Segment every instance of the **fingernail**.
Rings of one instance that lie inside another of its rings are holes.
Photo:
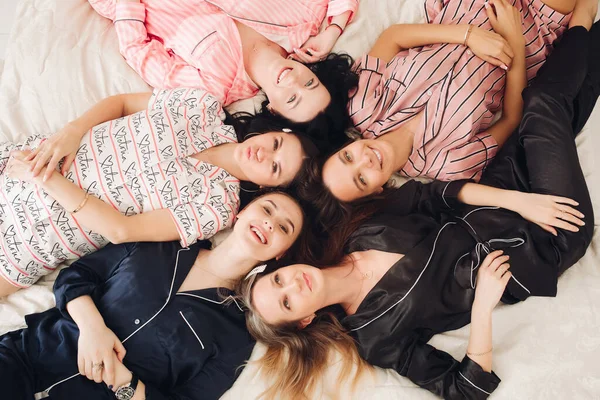
[[[487,8],[489,8],[489,4],[488,3],[484,3],[484,7]]]
[[[113,389],[113,385],[109,385],[108,387],[110,391],[111,390]]]
[[[504,64],[502,64],[501,67],[502,69],[507,70],[508,70],[508,67]]]

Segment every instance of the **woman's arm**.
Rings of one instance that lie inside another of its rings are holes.
[[[514,190],[507,190],[470,182],[463,185],[458,192],[457,200],[465,204],[476,206],[487,206],[498,207],[513,211],[519,214],[524,218],[538,225],[553,234],[557,235],[555,227],[575,232],[579,230],[578,226],[584,226],[583,214],[571,206],[578,206],[577,202],[568,198],[556,196],[521,192]]]
[[[61,159],[65,158],[61,169],[64,174],[71,165],[82,139],[93,127],[101,123],[135,113],[147,108],[148,102],[152,93],[135,93],[111,96],[102,100],[78,118],[70,122],[62,129],[43,142],[28,155],[27,160],[33,161],[32,166],[33,175],[37,176],[47,164],[43,179],[49,178]]]
[[[120,243],[140,241],[148,241],[157,242],[177,240],[180,236],[170,211],[167,208],[129,216],[124,215],[102,200],[90,195],[85,204],[74,216],[83,226],[102,235],[111,242],[116,244]],[[69,211],[75,210],[84,202],[87,195],[86,192],[60,174],[56,172],[44,182],[37,183],[64,208]]]
[[[329,54],[348,23],[354,11],[347,11],[330,18],[331,20],[325,29],[315,36],[311,37],[304,43],[300,49],[293,49],[295,58],[304,63],[314,63],[320,61]]]
[[[66,307],[69,314],[78,327],[80,332],[78,342],[78,354],[77,363],[80,374],[98,383],[104,381],[109,385],[114,385],[115,379],[115,366],[113,354],[121,362],[125,356],[126,352],[120,340],[106,325],[93,300],[88,294],[70,301]]]
[[[501,147],[518,126],[521,120],[523,111],[523,102],[521,94],[527,83],[526,74],[525,51],[525,41],[522,31],[521,16],[518,10],[503,0],[490,0],[490,4],[486,4],[486,12],[495,31],[500,33],[507,41],[513,51],[514,56],[511,68],[507,71],[502,113],[501,118],[492,126],[487,131]],[[495,9],[488,5],[493,4]]]
[[[470,335],[467,350],[467,357],[479,364],[484,371],[491,372],[492,368],[492,353],[493,349],[492,338],[492,312],[499,301],[511,276],[508,261],[509,257],[504,255],[502,251],[494,251],[486,257],[479,268],[477,276],[477,284],[474,303],[472,307]]]
[[[433,44],[443,43],[460,44],[465,44],[472,50],[475,55],[492,64],[507,69],[511,64],[513,52],[506,40],[496,33],[477,27],[464,24],[453,25],[431,24],[398,24],[390,27],[381,34],[373,47],[368,54],[388,62],[398,54],[401,50]]]
[[[114,244],[139,241],[148,241],[159,242],[179,239],[180,235],[176,224],[169,209],[161,209],[130,216],[126,216],[103,201],[91,195],[54,170],[51,176],[44,181],[41,177],[33,177],[30,167],[31,163],[24,160],[27,154],[23,152],[14,152],[6,169],[8,176],[12,178],[30,182],[41,187],[66,210],[72,212],[77,209],[75,218],[85,227],[103,236]]]

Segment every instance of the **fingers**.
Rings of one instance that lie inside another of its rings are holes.
[[[91,361],[86,360],[85,363],[85,374],[84,374],[89,380],[93,380],[93,362]]]
[[[301,61],[305,63],[313,63],[319,61],[320,58],[308,53],[307,50],[303,49],[294,49],[294,52],[297,57]]]
[[[512,273],[509,271],[507,271],[500,279],[500,281],[502,284],[505,289],[509,281],[512,276]]]
[[[509,44],[504,38],[500,37],[503,43],[503,51],[511,58],[511,62],[514,57],[514,52],[512,48]]]
[[[65,175],[73,163],[75,159],[76,155],[76,153],[72,153],[70,154],[64,158],[63,163],[61,170],[61,172],[64,176]]]
[[[505,273],[509,270],[510,266],[509,264],[505,262],[505,263],[499,265],[499,266],[494,273],[494,274],[497,279],[501,279]]]
[[[508,261],[510,257],[507,255],[501,255],[503,256],[496,257],[490,264],[489,268],[492,272],[497,273],[500,267]]]
[[[556,196],[552,196],[552,200],[557,203],[568,204],[575,206],[578,206],[579,204],[578,202],[574,200],[569,198]]]
[[[43,179],[44,182],[52,176],[52,174],[56,169],[60,160],[60,156],[56,154],[54,154],[48,163]]]
[[[107,386],[114,386],[115,374],[115,369],[112,354],[109,354],[109,355],[105,357],[104,366],[104,379],[103,379]]]
[[[78,370],[81,375],[86,375],[85,366],[85,361],[83,357],[79,352],[77,362],[78,366]]]
[[[121,342],[117,340],[115,344],[114,350],[116,353],[118,360],[122,362],[126,354],[126,350]]]
[[[579,226],[584,226],[585,222],[571,212],[563,210],[560,210],[558,216],[557,214],[557,218],[567,221]]]
[[[43,146],[41,143],[37,148],[32,151],[26,158],[25,160],[28,161],[30,161],[34,159],[41,150]]]
[[[497,250],[488,254],[484,260],[480,268],[485,269],[487,269],[492,263],[495,260],[503,254],[503,250]]]
[[[555,217],[551,223],[551,225],[557,228],[560,228],[569,231],[574,232],[578,232],[580,228],[562,219],[556,218]]]
[[[557,232],[555,228],[547,224],[541,223],[537,223],[538,226],[547,231],[555,236],[557,236]]]
[[[31,170],[34,177],[37,177],[48,161],[48,157],[46,152],[41,152],[32,163],[34,163],[34,167]]]
[[[93,379],[96,383],[100,383],[103,381],[102,378],[104,366],[104,364],[102,360],[92,363],[92,369]]]
[[[487,62],[498,67],[502,67],[504,70],[502,61],[500,61],[500,60],[490,56],[483,56],[482,59]]]
[[[489,4],[488,2],[484,3],[485,9],[486,9],[486,13],[489,19],[492,26],[496,25],[498,22],[497,17],[494,10],[493,9],[490,5],[491,4],[493,0],[490,0]]]

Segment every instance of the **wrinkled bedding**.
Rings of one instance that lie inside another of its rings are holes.
[[[148,86],[129,68],[118,52],[116,36],[111,23],[94,13],[86,0],[20,0],[0,81],[0,140],[18,141],[31,134],[55,132],[102,98],[113,94],[149,90]],[[600,239],[596,231],[592,245],[584,258],[561,277],[557,298],[532,298],[521,304],[498,307],[494,314],[494,369],[503,381],[493,395],[492,399],[600,399]],[[365,52],[384,28],[396,22],[421,22],[423,18],[423,0],[362,0],[356,21],[348,27],[335,49],[357,56]],[[338,365],[334,363],[325,374],[318,398],[369,399],[429,399],[434,397],[392,371],[377,369],[374,374],[358,384],[354,393],[350,393],[348,384],[336,391],[333,376]],[[0,301],[0,334],[24,326],[23,315],[46,309],[54,305],[51,289],[56,273],[46,277],[37,285]],[[581,162],[596,210],[596,226],[600,218],[600,173],[596,154],[600,148],[600,105],[577,140]],[[256,369],[251,365],[245,369],[232,389],[224,395],[224,399],[254,399],[269,383],[255,374]],[[460,361],[466,349],[469,327],[433,337],[431,344],[448,352]],[[255,99],[234,105],[235,109],[253,110],[260,102]],[[257,345],[253,360],[265,349]]]

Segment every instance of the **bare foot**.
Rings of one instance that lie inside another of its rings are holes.
[[[598,0],[577,0],[576,4],[571,17],[569,24],[569,28],[576,26],[583,26],[589,31],[592,26],[594,22],[596,15],[598,7]]]

